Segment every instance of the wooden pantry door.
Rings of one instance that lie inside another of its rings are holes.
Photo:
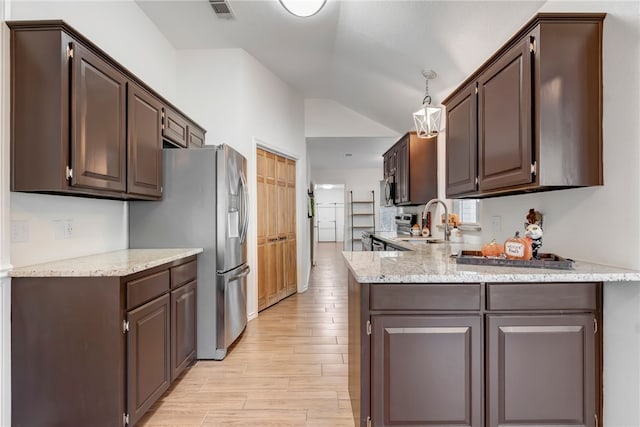
[[[257,201],[258,231],[257,235],[258,255],[258,311],[262,310],[293,294],[297,291],[297,265],[295,212],[296,208],[295,194],[295,161],[259,148],[256,150],[257,168]]]

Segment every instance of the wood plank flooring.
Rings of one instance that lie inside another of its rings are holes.
[[[275,427],[303,426],[312,427],[354,427],[347,386],[347,279],[340,244],[319,243],[317,266],[312,268],[309,290],[301,294],[296,294],[260,313],[258,317],[249,323],[244,333],[228,354],[224,361],[199,361],[177,381],[137,425],[146,427],[159,426],[195,426],[226,427],[230,426]]]

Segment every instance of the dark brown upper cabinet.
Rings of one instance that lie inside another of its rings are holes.
[[[578,187],[603,185],[602,148],[602,27],[605,14],[569,14],[543,13],[537,15],[442,102],[447,108],[447,172],[446,195],[451,198],[472,197],[476,198]]]
[[[163,119],[162,134],[164,138],[169,140],[179,146],[187,149],[189,136],[188,133],[188,126],[187,119],[180,115],[169,109],[165,109],[163,113]]]
[[[189,148],[202,148],[205,144],[205,131],[193,124],[190,124],[188,128],[189,133]]]
[[[475,191],[477,187],[477,125],[476,84],[472,83],[462,90],[450,100],[447,110],[447,134],[446,157],[446,185],[448,197]]]
[[[388,151],[383,154],[384,178],[394,183],[394,205],[417,205],[424,204],[431,199],[437,197],[437,138],[424,139],[418,138],[415,132],[408,132],[395,143]]]
[[[162,123],[162,105],[159,100],[135,84],[130,84],[129,89],[128,116],[128,184],[127,191],[132,194],[161,198],[162,194],[162,139],[161,135]]]
[[[126,97],[127,81],[126,76],[82,46],[74,42],[69,45],[74,55],[72,62],[71,79],[71,114],[73,118],[71,140],[71,166],[74,173],[71,177],[71,186],[118,191],[126,191]]]
[[[11,31],[11,190],[131,200],[156,200],[161,198],[163,136],[177,146],[202,145],[205,131],[116,61],[63,21],[16,21],[7,23]],[[163,110],[172,112],[170,126],[171,136],[163,135]],[[180,131],[182,135],[181,143],[177,141]]]

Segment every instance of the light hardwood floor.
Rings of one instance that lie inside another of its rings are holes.
[[[305,293],[296,294],[261,312],[257,318],[249,323],[244,333],[228,354],[224,361],[199,361],[165,393],[138,425],[146,427],[157,426],[250,426],[255,427],[296,426],[321,427],[354,427],[347,387],[347,279],[340,244],[320,243],[317,259],[317,266],[312,268],[309,288]]]

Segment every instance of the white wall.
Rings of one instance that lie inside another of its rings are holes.
[[[221,49],[217,50],[183,50],[178,52],[178,98],[186,113],[193,114],[193,118],[207,129],[206,143],[215,145],[227,143],[243,154],[248,159],[248,180],[251,206],[257,206],[256,185],[256,161],[255,150],[258,145],[297,160],[296,171],[298,272],[298,291],[306,290],[310,265],[309,260],[309,223],[306,216],[307,162],[306,145],[304,139],[304,104],[301,96],[242,49]],[[248,279],[248,314],[251,319],[257,315],[257,214],[251,216],[248,237],[248,261],[252,271]]]
[[[304,104],[305,106],[305,137],[336,137],[340,138],[351,137],[394,137],[403,132],[393,130],[374,121],[330,99],[306,99]]]

